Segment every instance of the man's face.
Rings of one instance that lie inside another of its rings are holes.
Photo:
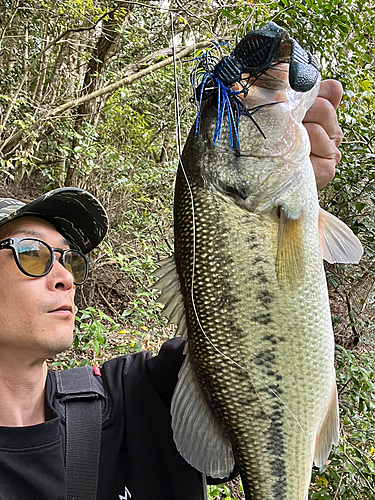
[[[47,275],[38,278],[28,277],[19,270],[15,262],[11,249],[2,249],[0,253],[0,351],[1,355],[15,355],[35,361],[49,357],[68,348],[72,342],[74,321],[74,297],[75,289],[72,275],[58,261],[60,254],[56,253],[56,259],[52,269]],[[49,223],[36,217],[22,217],[0,227],[0,242],[10,237],[28,237],[37,238],[45,242],[52,247],[64,249],[69,248],[69,244],[61,234]]]

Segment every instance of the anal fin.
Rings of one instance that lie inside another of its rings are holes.
[[[334,382],[331,399],[327,411],[326,416],[317,434],[314,457],[314,461],[317,466],[321,467],[325,465],[327,461],[333,444],[336,445],[339,443],[339,414],[337,388]]]

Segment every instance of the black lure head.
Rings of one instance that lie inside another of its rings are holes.
[[[240,62],[243,72],[247,72],[252,75],[256,75],[267,71],[275,61],[287,60],[291,54],[292,50],[290,40],[287,31],[270,21],[262,27],[247,34],[236,46],[234,52],[236,59]]]
[[[243,72],[241,61],[232,56],[224,56],[216,65],[214,69],[214,73],[215,77],[221,81],[225,87],[229,87],[239,80],[241,80],[241,76]]]
[[[297,42],[293,40],[293,49],[289,69],[289,82],[292,89],[301,92],[305,92],[310,90],[314,86],[318,79],[319,75],[319,69],[316,61],[310,52],[304,50]]]
[[[280,62],[289,62],[290,67],[289,74],[289,82],[293,90],[300,92],[305,92],[311,89],[315,84],[319,76],[319,72],[317,64],[315,60],[311,54],[303,49],[293,38],[289,37],[287,31],[273,22],[269,22],[259,29],[249,33],[239,42],[234,50],[234,57],[241,68],[243,73],[248,73],[252,76],[256,77],[264,73],[274,65]]]

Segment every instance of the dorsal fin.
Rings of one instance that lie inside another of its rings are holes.
[[[158,277],[159,279],[152,287],[162,292],[158,300],[160,302],[164,304],[164,308],[162,314],[167,318],[169,323],[172,324],[177,325],[176,336],[180,336],[185,341],[187,337],[186,322],[183,297],[180,287],[179,277],[176,268],[174,256],[172,256],[158,263],[159,268],[152,273],[152,277]]]
[[[232,472],[235,462],[231,445],[229,441],[217,423],[198,383],[188,352],[188,341],[183,352],[186,356],[178,376],[178,381],[173,395],[171,408],[173,433],[177,449],[187,462],[204,474],[216,478],[225,478]],[[183,339],[187,340],[187,329],[183,298],[180,287],[179,278],[175,265],[174,256],[159,263],[159,268],[152,275],[160,278],[152,287],[162,291],[159,301],[166,304],[162,313],[167,317],[170,323],[177,325],[176,335],[180,335]]]
[[[173,434],[177,449],[187,462],[205,475],[215,478],[224,478],[229,476],[235,466],[235,462],[231,444],[217,423],[201,389],[198,384],[188,351],[178,376],[178,380],[173,397],[171,408]]]

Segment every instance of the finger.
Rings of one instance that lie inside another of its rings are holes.
[[[328,100],[333,106],[335,110],[336,110],[341,100],[343,93],[343,89],[341,83],[336,80],[322,80],[320,86],[318,96]]]
[[[311,153],[310,157],[314,170],[318,189],[320,189],[330,182],[333,178],[335,174],[335,168],[341,158],[341,154],[333,140],[331,140],[325,130],[319,124],[313,123],[306,123],[305,126],[309,134],[311,145]]]
[[[333,141],[335,146],[338,146],[342,140],[343,134],[338,122],[336,111],[332,103],[324,97],[318,97],[306,114],[303,122],[305,126],[308,124],[317,124],[326,131],[329,138]]]
[[[305,127],[309,135],[311,146],[311,153],[322,158],[333,159],[337,164],[341,158],[341,154],[339,150],[336,145],[335,141],[330,138],[326,131],[322,126],[317,123],[304,123]]]
[[[314,170],[316,180],[317,188],[320,189],[327,185],[330,181],[334,178],[335,174],[336,161],[334,159],[330,159],[322,158],[318,156],[311,154],[310,157]]]

